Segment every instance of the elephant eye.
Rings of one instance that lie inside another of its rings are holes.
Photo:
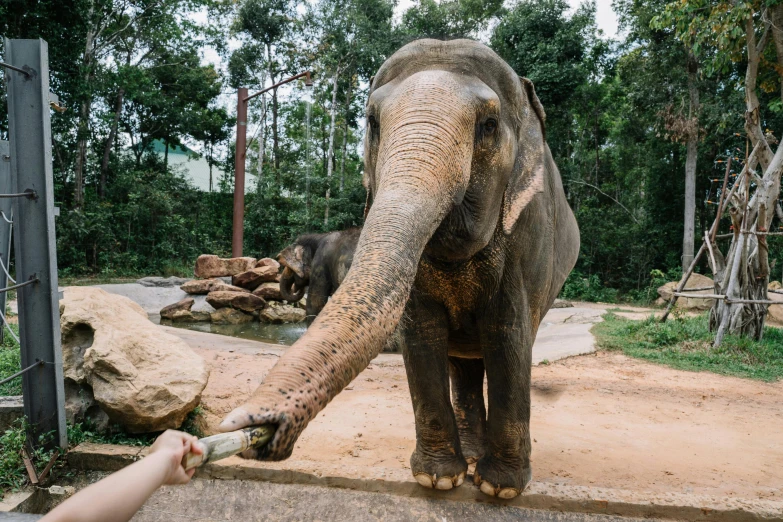
[[[489,118],[484,122],[483,127],[483,132],[485,136],[493,135],[496,130],[498,125],[497,120],[493,118]]]
[[[368,115],[367,120],[368,124],[371,135],[374,139],[379,137],[379,124],[377,120],[374,115]]]

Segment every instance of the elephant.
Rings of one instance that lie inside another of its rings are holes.
[[[409,463],[415,480],[424,487],[446,490],[462,485],[470,462],[475,461],[474,482],[484,494],[509,500],[521,493],[532,479],[530,422],[532,346],[540,323],[576,263],[580,244],[579,230],[546,139],[545,112],[530,80],[519,76],[489,47],[468,39],[445,41],[426,39],[407,44],[385,61],[371,81],[366,107],[367,129],[364,146],[365,221],[351,267],[344,281],[305,334],[285,352],[249,399],[226,416],[219,428],[225,431],[269,423],[277,426],[270,444],[243,452],[243,457],[278,461],[289,457],[300,434],[314,417],[370,363],[399,324],[402,331],[402,351],[415,416],[416,446]],[[487,404],[482,390],[486,374]]]
[[[284,269],[280,279],[280,289],[282,297],[287,301],[294,302],[301,300],[307,287],[306,313],[309,321],[316,317],[326,304],[329,298],[342,282],[350,268],[362,228],[351,228],[346,230],[320,234],[308,234],[300,236],[293,243],[278,254],[278,261]]]

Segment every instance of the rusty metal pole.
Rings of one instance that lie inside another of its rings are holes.
[[[245,185],[246,132],[247,128],[248,88],[239,88],[237,94],[237,117],[235,163],[235,175],[233,209],[232,252],[232,257],[241,257],[243,252],[244,207]]]

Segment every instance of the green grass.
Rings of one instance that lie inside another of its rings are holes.
[[[21,369],[21,363],[20,346],[6,330],[4,337],[4,341],[0,346],[0,381],[17,372]],[[0,396],[21,395],[21,386],[22,378],[20,376],[7,383],[0,385]],[[10,326],[13,328],[14,334],[18,336],[18,325],[14,324]]]
[[[628,320],[608,312],[604,316],[604,322],[596,324],[591,331],[595,335],[598,347],[605,350],[620,351],[626,355],[687,371],[708,371],[721,374],[772,382],[783,377],[783,329],[767,327],[762,341],[758,342],[748,339],[728,335],[719,348],[712,349],[714,334],[709,331],[707,315],[674,318],[662,324],[652,317],[642,321]]]

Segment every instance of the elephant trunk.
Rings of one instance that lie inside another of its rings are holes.
[[[280,291],[281,295],[286,301],[294,303],[299,301],[304,297],[306,284],[297,284],[296,280],[297,278],[295,273],[290,267],[285,267],[280,277]]]
[[[290,456],[295,440],[307,424],[321,409],[359,374],[382,349],[400,321],[415,278],[420,258],[426,245],[446,215],[463,196],[469,180],[472,151],[473,118],[455,111],[442,92],[414,93],[427,99],[431,111],[441,99],[444,106],[429,119],[422,112],[420,103],[407,104],[420,109],[391,111],[384,130],[385,137],[379,146],[376,172],[378,181],[373,202],[359,240],[352,265],[345,280],[303,336],[285,352],[249,401],[229,415],[221,426],[224,431],[252,424],[275,423],[279,426],[272,442],[260,451],[245,456],[279,461]]]

